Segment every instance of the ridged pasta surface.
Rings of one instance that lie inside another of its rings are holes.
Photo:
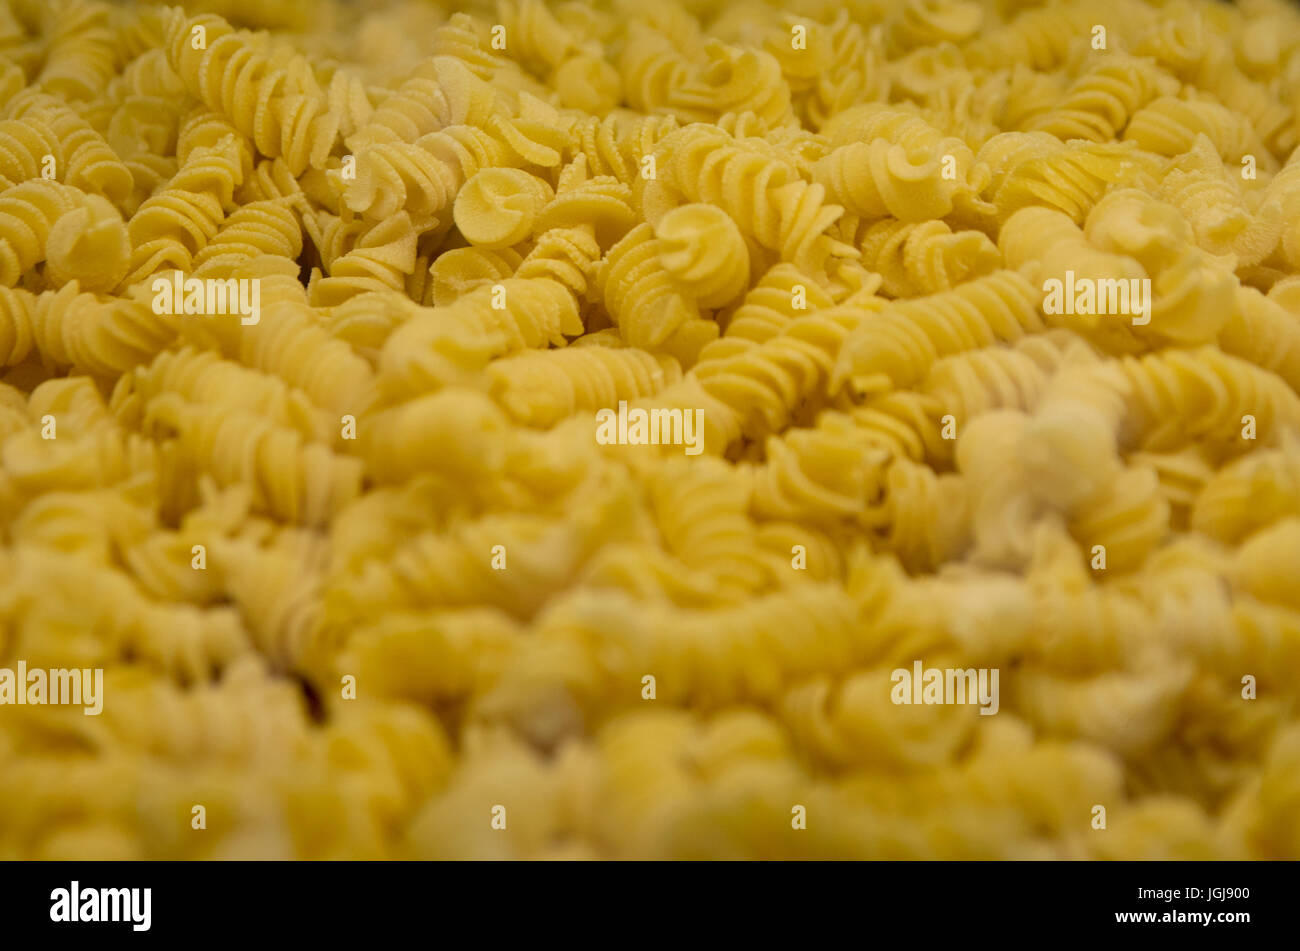
[[[756,858],[1300,859],[1300,596],[1300,11],[1282,0],[851,0],[219,0],[179,4],[0,0],[0,859]],[[24,667],[102,672],[101,709],[11,698],[4,672]]]

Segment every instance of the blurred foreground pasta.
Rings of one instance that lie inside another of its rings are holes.
[[[487,0],[464,3],[204,0],[178,8],[81,0],[0,1],[0,668],[103,669],[102,713],[10,698],[0,706],[0,858],[1300,858],[1300,12],[1281,0],[782,0]],[[996,671],[993,702],[898,702],[898,671]]]

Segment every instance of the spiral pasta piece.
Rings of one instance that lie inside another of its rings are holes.
[[[360,492],[361,461],[332,455],[328,448],[315,444],[303,445],[300,434],[279,427],[255,414],[237,411],[216,413],[197,404],[188,403],[175,392],[160,395],[149,403],[144,420],[146,426],[163,426],[175,431],[183,449],[222,485],[253,484],[257,502],[279,516],[306,524],[322,524]]]
[[[725,135],[699,127],[689,127],[666,138],[660,145],[672,155],[666,179],[691,201],[718,205],[735,220],[742,233],[813,274],[818,273],[830,256],[843,253],[824,231],[838,219],[843,209],[825,201],[826,191],[822,185],[803,182],[792,167],[746,144],[750,140],[730,141]]]
[[[741,235],[735,224],[725,213],[711,205],[685,205],[668,212],[655,225],[655,236],[661,242],[660,261],[678,285],[703,307],[720,307],[734,299],[748,283],[748,253]]]
[[[1038,292],[1018,272],[1000,271],[958,286],[954,290],[911,301],[893,303],[863,325],[843,347],[832,378],[832,387],[850,378],[863,391],[914,386],[937,358],[997,342],[1015,342],[1027,333],[1042,328],[1037,308]]]
[[[718,334],[716,324],[702,318],[694,300],[664,264],[663,257],[672,253],[671,244],[655,237],[652,225],[642,224],[630,231],[606,256],[597,275],[597,288],[611,317],[625,340],[632,346],[661,349],[688,365],[694,361],[701,347]]]
[[[73,212],[87,213],[87,197],[78,190],[50,181],[33,181],[19,184],[0,192],[0,222],[3,226],[4,237],[0,239],[0,285],[13,288],[25,273],[44,260],[48,251],[49,238],[62,218]],[[76,268],[69,254],[60,249],[60,262],[66,269]],[[78,234],[72,228],[60,232],[65,243],[74,240]],[[102,207],[90,214],[99,213],[111,221],[111,215]],[[114,244],[110,241],[110,254]]]
[[[53,130],[43,123],[25,122],[12,119],[0,120],[0,181],[0,186],[6,189],[23,181],[39,177],[43,164],[52,159],[56,168],[63,163],[63,155],[61,142]]]
[[[462,235],[475,246],[492,249],[510,246],[519,243],[533,231],[534,223],[543,206],[554,196],[545,182],[521,170],[496,168],[481,170],[471,177],[457,195],[453,209],[453,218]]]
[[[309,166],[319,169],[332,150],[338,134],[339,117],[331,111],[305,60],[292,57],[282,69],[258,39],[240,34],[221,18],[209,15],[190,19],[178,11],[167,22],[165,40],[169,61],[190,92],[215,111],[229,118],[267,157],[283,157],[291,171],[298,175]]]
[[[620,400],[633,400],[652,395],[681,378],[680,368],[671,357],[653,355],[640,350],[588,347],[524,353],[494,361],[488,368],[489,382],[495,399],[518,421],[533,426],[553,425],[579,411],[615,407]]]
[[[133,185],[131,173],[100,134],[72,110],[52,96],[40,95],[28,96],[24,94],[11,100],[6,110],[9,115],[21,121],[31,131],[46,129],[46,143],[51,136],[58,145],[58,152],[45,152],[55,156],[55,165],[61,168],[60,180],[88,192],[102,196],[121,208]]]

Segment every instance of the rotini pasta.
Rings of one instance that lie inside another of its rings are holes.
[[[1297,859],[1300,737],[1300,13],[1282,2],[1191,0],[514,0],[315,2],[0,0],[0,670],[18,664],[102,671],[101,712],[0,700],[0,859],[226,858]],[[212,825],[191,835],[188,810],[201,801]]]

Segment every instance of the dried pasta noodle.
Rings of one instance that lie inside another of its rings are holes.
[[[821,0],[196,1],[188,4],[0,1],[0,667],[103,669],[102,713],[67,705],[0,703],[0,858],[1300,858],[1300,293],[1300,12],[1282,0],[831,1]],[[896,669],[998,671],[996,714],[972,702],[897,703]],[[189,835],[193,804],[205,804],[209,832]],[[657,420],[648,439],[633,437],[632,415]]]

